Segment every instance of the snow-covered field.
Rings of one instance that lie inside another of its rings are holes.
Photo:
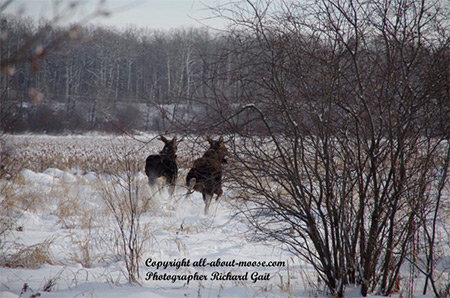
[[[19,167],[13,181],[2,180],[2,191],[10,198],[5,200],[3,217],[10,220],[11,233],[6,233],[2,244],[3,262],[8,266],[0,268],[0,297],[28,297],[39,292],[44,297],[248,297],[309,296],[317,294],[317,289],[305,290],[311,281],[315,282],[314,275],[307,266],[275,244],[250,242],[246,236],[247,229],[230,203],[229,189],[225,189],[225,194],[219,202],[212,202],[208,216],[203,215],[203,202],[199,193],[186,197],[186,190],[182,184],[187,169],[182,167],[174,197],[170,197],[166,189],[153,197],[143,172],[143,162],[147,154],[160,150],[162,143],[156,140],[145,146],[141,143],[108,136],[7,136],[4,151],[14,157]],[[132,152],[137,164],[137,170],[133,178],[140,191],[139,197],[145,200],[152,197],[140,215],[139,224],[139,241],[143,244],[140,264],[140,282],[142,286],[129,285],[124,262],[121,256],[117,225],[102,198],[106,183],[114,183],[114,153],[120,156],[124,152]],[[180,144],[179,151],[181,156],[189,150],[187,146]],[[144,136],[145,141],[151,140],[151,136]]]
[[[312,297],[326,296],[325,287],[310,266],[287,252],[279,243],[255,243],[250,240],[251,232],[234,206],[240,203],[233,200],[233,188],[225,183],[223,198],[211,204],[208,216],[203,214],[204,205],[199,192],[187,197],[184,179],[191,164],[206,148],[206,142],[200,138],[184,138],[178,147],[179,177],[174,195],[170,196],[166,188],[155,195],[149,187],[143,170],[146,156],[161,150],[163,145],[154,135],[141,135],[133,137],[94,135],[57,136],[35,135],[2,136],[2,161],[7,163],[8,172],[0,172],[1,224],[0,237],[0,297],[30,297],[39,293],[41,297]],[[137,247],[140,251],[138,285],[131,285],[128,281],[122,238],[118,226],[118,210],[127,210],[127,181],[132,191],[128,194],[139,203],[135,230]],[[116,200],[116,210],[109,209],[106,203],[109,197]],[[345,296],[358,296],[359,288],[345,290]]]

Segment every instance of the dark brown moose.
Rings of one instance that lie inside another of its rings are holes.
[[[169,192],[171,195],[173,194],[178,173],[178,167],[176,161],[177,139],[176,135],[171,141],[167,140],[163,135],[158,138],[166,144],[159,154],[153,155],[149,155],[146,160],[145,172],[148,178],[148,182],[151,188],[155,186],[158,178],[162,177],[166,178],[166,181],[169,185]]]
[[[193,190],[202,193],[204,202],[205,204],[204,213],[207,214],[213,195],[217,194],[216,201],[223,193],[221,185],[222,183],[222,164],[226,162],[225,156],[227,155],[227,150],[224,144],[222,135],[217,142],[208,137],[207,139],[211,147],[206,151],[202,157],[194,161],[192,169],[188,173],[186,179],[186,183],[190,191],[188,194],[192,193]]]

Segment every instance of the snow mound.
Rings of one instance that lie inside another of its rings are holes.
[[[21,173],[25,181],[37,184],[48,186],[52,186],[54,185],[54,181],[53,177],[43,173],[36,173],[30,170],[26,169],[24,169]]]
[[[10,292],[0,291],[0,297],[5,298],[18,298],[19,296],[15,294]]]
[[[56,178],[60,179],[65,182],[71,183],[75,183],[76,181],[76,177],[72,174],[68,172],[65,172],[61,170],[54,168],[50,168],[46,170],[43,173],[54,178]]]
[[[97,174],[94,172],[89,172],[84,175],[83,176],[84,179],[90,182],[93,182],[97,180],[98,178]]]

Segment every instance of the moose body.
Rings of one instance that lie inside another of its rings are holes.
[[[214,141],[209,138],[207,139],[210,144],[210,148],[206,151],[202,157],[194,161],[192,169],[188,173],[186,180],[187,185],[191,194],[193,190],[202,193],[203,198],[205,205],[204,213],[207,214],[213,195],[217,194],[216,201],[223,193],[221,185],[222,181],[222,164],[227,162],[225,158],[227,151],[223,142],[223,137],[219,137],[219,141]]]
[[[151,187],[155,186],[158,178],[163,177],[165,178],[170,187],[169,191],[171,195],[173,194],[178,173],[178,167],[176,161],[176,154],[177,146],[176,141],[177,137],[175,136],[171,141],[167,140],[164,136],[160,136],[160,140],[164,142],[165,146],[159,154],[153,155],[149,155],[146,160],[145,172],[148,178],[148,182]]]

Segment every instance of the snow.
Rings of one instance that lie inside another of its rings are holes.
[[[207,216],[203,214],[204,205],[200,194],[196,193],[186,197],[187,191],[182,182],[187,170],[182,167],[177,187],[172,197],[166,188],[154,195],[139,221],[141,229],[140,238],[144,243],[140,264],[140,285],[130,285],[125,274],[125,264],[117,246],[117,226],[102,199],[102,191],[116,180],[111,175],[101,171],[112,161],[107,159],[110,152],[104,144],[122,141],[106,136],[88,135],[84,136],[18,136],[13,140],[23,159],[45,151],[61,159],[59,168],[52,160],[47,167],[26,161],[14,193],[21,201],[32,202],[32,208],[13,210],[10,214],[15,221],[13,232],[7,236],[5,250],[10,253],[19,252],[25,253],[24,247],[47,247],[52,263],[44,262],[26,268],[16,267],[0,267],[0,298],[27,297],[39,292],[42,297],[175,297],[299,297],[324,296],[313,269],[302,261],[288,253],[279,243],[250,242],[247,227],[233,206],[233,190],[225,186],[222,200],[212,202]],[[152,197],[152,191],[147,184],[147,179],[141,168],[134,176],[141,195],[145,198]],[[137,160],[142,159],[150,152],[157,150],[158,146],[137,152]],[[359,298],[360,288],[346,289],[346,296]],[[105,162],[102,166],[87,164],[94,156],[100,162]],[[40,146],[17,146],[29,143],[31,138],[35,138]],[[49,281],[55,281],[49,292],[42,291]],[[263,262],[280,262],[284,265],[263,266]],[[188,156],[182,143],[179,156]],[[21,295],[24,284],[28,285],[27,291]],[[87,162],[77,163],[73,156]],[[155,137],[140,136],[144,141]],[[86,149],[81,149],[75,144],[84,144]],[[238,262],[251,262],[240,266]]]
[[[169,197],[168,189],[163,189],[151,200],[149,210],[141,215],[140,224],[148,234],[141,235],[145,241],[140,266],[140,286],[128,284],[125,273],[125,265],[114,244],[115,223],[101,199],[99,188],[104,183],[112,183],[113,179],[105,174],[73,168],[61,169],[53,166],[41,171],[24,168],[19,172],[22,178],[17,192],[36,203],[33,208],[16,212],[13,232],[7,236],[8,243],[13,244],[8,251],[46,244],[52,263],[38,264],[33,268],[0,267],[0,297],[27,297],[39,292],[42,297],[175,297],[205,296],[210,297],[251,297],[255,296],[274,297],[290,295],[305,296],[303,281],[293,273],[301,263],[284,250],[280,245],[250,242],[246,237],[246,228],[229,202],[232,198],[227,189],[219,202],[213,201],[208,216],[203,214],[204,204],[200,193],[195,193],[187,197],[181,178],[173,196]],[[145,196],[152,194],[143,171],[136,173],[135,178]],[[147,258],[157,262],[166,262],[167,267],[145,266]],[[263,267],[262,262],[284,262],[283,266]],[[45,285],[53,279],[55,283],[50,292],[43,291]],[[40,141],[61,142],[55,137],[41,137]],[[256,262],[251,266],[239,266],[237,262]],[[183,260],[190,265],[170,266]],[[281,290],[287,281],[291,284],[289,289]],[[25,283],[29,286],[25,293],[21,293]],[[292,276],[288,278],[288,265]],[[76,142],[82,141],[75,136]]]
[[[51,186],[55,183],[53,177],[43,173],[36,173],[30,170],[26,169],[22,171],[22,175],[25,180],[33,183],[39,185]]]
[[[88,181],[92,182],[97,180],[97,174],[93,172],[89,172],[84,175],[83,176],[84,179]]]
[[[0,297],[5,298],[18,298],[19,296],[15,294],[10,292],[9,292],[4,291],[0,292]]]
[[[53,177],[53,179],[60,179],[64,181],[69,183],[73,183],[77,181],[76,180],[75,176],[67,172],[62,171],[58,169],[53,168],[49,168],[42,173],[45,174],[51,177]]]
[[[279,248],[259,243],[246,242],[241,224],[232,219],[233,209],[225,202],[212,202],[210,216],[204,216],[201,195],[194,194],[188,199],[184,198],[185,188],[179,188],[176,192],[174,198],[169,198],[167,190],[163,190],[158,197],[158,210],[143,214],[141,222],[152,226],[153,246],[145,248],[141,269],[142,287],[127,284],[123,274],[123,262],[119,261],[105,266],[100,262],[87,269],[80,264],[72,263],[63,256],[71,251],[69,235],[75,238],[78,234],[81,239],[86,232],[79,228],[69,231],[62,226],[58,217],[53,215],[24,212],[17,224],[24,227],[24,231],[14,236],[24,240],[26,245],[34,245],[52,237],[58,240],[53,242],[53,255],[64,261],[64,265],[40,265],[37,269],[13,268],[0,268],[2,291],[0,297],[17,297],[26,282],[35,293],[42,288],[46,281],[56,276],[56,288],[49,293],[40,291],[42,297],[70,297],[88,295],[99,297],[173,297],[201,295],[209,296],[240,297],[249,295],[278,296],[277,284],[280,280],[277,275],[283,275],[287,267],[239,267],[236,263],[240,261],[283,261],[288,262],[289,256]],[[53,183],[54,188],[57,183],[77,183],[81,177],[77,177],[57,169],[49,169],[40,174],[25,169],[22,173],[30,184]],[[164,280],[145,280],[147,275],[166,276],[177,276],[181,279],[185,279],[196,275],[207,276],[204,280]],[[245,275],[249,276],[246,281],[210,280],[216,275],[223,274],[222,278],[226,279],[226,274]],[[253,282],[251,278],[258,274],[272,279]],[[157,263],[146,266],[145,260],[150,259]],[[185,266],[175,265],[185,259]],[[111,284],[111,280],[118,280],[118,284]],[[92,174],[86,181],[93,182]],[[265,294],[266,288],[272,290]],[[229,266],[234,259],[235,265]],[[68,182],[64,177],[71,177]],[[138,179],[146,179],[142,176]]]

